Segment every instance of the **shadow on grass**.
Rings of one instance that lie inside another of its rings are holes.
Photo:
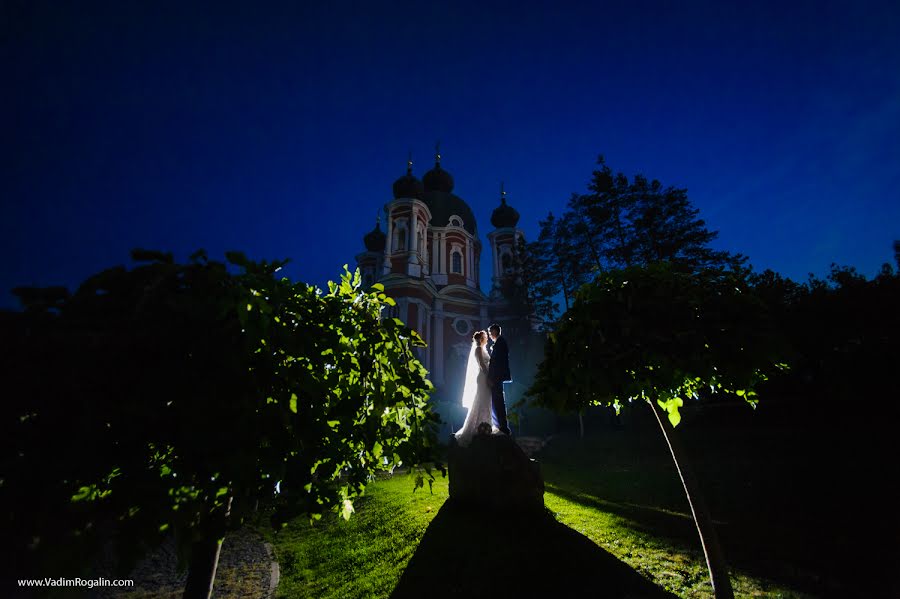
[[[695,524],[691,516],[655,507],[606,500],[587,494],[574,492],[560,486],[547,483],[546,488],[547,492],[578,504],[626,519],[635,530],[663,538],[676,549],[701,551],[700,541]],[[718,531],[723,527],[723,523],[714,521]]]
[[[583,535],[556,521],[548,511],[536,513],[493,513],[457,505],[450,500],[445,503],[429,526],[392,595],[392,599],[428,597],[535,596],[565,597],[589,594],[596,597],[621,598],[670,598],[675,596],[658,587]]]
[[[850,549],[839,547],[829,552],[815,546],[820,544],[835,545],[837,535],[824,515],[820,520],[821,530],[814,532],[786,531],[798,525],[790,515],[780,514],[781,521],[744,522],[728,523],[716,521],[716,530],[725,552],[727,563],[751,575],[789,585],[822,598],[857,596],[877,598],[897,597],[892,564],[896,563],[897,548],[892,542],[885,551],[860,551],[868,546],[856,544]],[[626,519],[631,528],[665,541],[676,551],[702,551],[696,527],[691,517],[651,506],[606,500],[547,483],[547,491],[569,501]],[[860,525],[869,526],[865,517],[857,516]],[[858,572],[866,572],[866,576],[859,576]],[[884,510],[875,513],[888,513]]]

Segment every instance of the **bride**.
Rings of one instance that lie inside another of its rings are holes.
[[[466,419],[461,429],[455,433],[459,445],[465,447],[470,443],[474,435],[484,429],[488,432],[495,430],[492,426],[491,390],[488,381],[488,370],[490,359],[486,349],[487,335],[486,331],[477,331],[473,336],[473,344],[468,360],[462,402],[463,406],[469,409]]]

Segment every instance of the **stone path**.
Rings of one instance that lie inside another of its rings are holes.
[[[279,576],[279,570],[271,547],[258,532],[246,528],[229,534],[223,542],[213,592],[215,598],[273,599]],[[110,588],[98,589],[87,595],[93,599],[181,599],[187,574],[177,572],[177,559],[174,542],[168,542],[138,564],[128,577],[135,581],[135,586],[128,589],[116,589]]]

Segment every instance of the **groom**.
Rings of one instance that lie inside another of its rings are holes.
[[[492,408],[498,429],[508,436],[511,432],[508,426],[503,386],[504,382],[509,382],[511,379],[509,367],[509,352],[506,340],[501,335],[501,328],[497,323],[489,326],[489,334],[492,341],[491,358],[488,371],[488,380],[491,387],[492,397]]]

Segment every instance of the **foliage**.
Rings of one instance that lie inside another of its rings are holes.
[[[585,260],[599,270],[617,266],[629,266],[634,263],[639,241],[639,234],[632,220],[637,208],[637,196],[633,191],[627,177],[621,173],[614,174],[601,155],[597,162],[599,168],[593,171],[587,194],[573,194],[568,205],[578,236],[578,243],[583,249]]]
[[[605,272],[579,290],[574,305],[567,311],[557,330],[550,334],[541,366],[529,394],[538,404],[557,410],[579,410],[590,405],[606,405],[619,409],[624,402],[639,399],[655,401],[666,410],[673,426],[680,421],[679,409],[687,399],[697,399],[708,393],[722,392],[736,395],[755,405],[755,388],[778,364],[780,345],[763,303],[755,296],[741,271],[707,270],[689,272],[667,262]]]
[[[275,502],[275,525],[302,513],[314,518],[334,509],[346,519],[375,471],[427,461],[434,446],[435,417],[426,404],[431,383],[410,349],[423,341],[397,319],[381,319],[382,306],[393,303],[378,285],[363,291],[359,274],[347,273],[325,293],[317,288],[275,276],[283,263],[252,262],[238,252],[226,255],[232,266],[208,260],[201,250],[184,265],[159,252],[135,252],[133,257],[143,263],[130,270],[118,266],[87,279],[71,297],[59,290],[18,290],[26,311],[3,314],[3,379],[12,391],[2,407],[0,506],[7,543],[33,567],[65,563],[115,531],[119,544],[117,554],[137,555],[140,543],[152,544],[174,531],[183,548],[200,538],[222,538],[227,523],[238,525],[261,499]]]
[[[523,241],[518,245],[516,253],[517,265],[524,274],[523,282],[526,295],[536,317],[547,326],[552,326],[558,313],[559,305],[556,299],[560,294],[567,310],[577,288],[589,278],[589,263],[585,263],[575,244],[575,235],[571,217],[558,219],[551,213],[540,224],[540,231],[537,239],[527,243]]]
[[[738,269],[747,260],[743,257],[709,247],[719,233],[709,230],[690,201],[685,189],[663,186],[658,180],[649,180],[639,173],[630,179],[622,173],[614,173],[600,155],[586,194],[572,194],[563,216],[556,218],[552,213],[541,223],[538,239],[526,245],[525,252],[532,267],[529,294],[542,309],[537,311],[545,323],[554,324],[556,314],[553,299],[561,295],[567,311],[579,286],[605,271],[662,262],[670,262],[685,270],[706,270],[720,268]]]
[[[900,301],[900,275],[887,263],[877,276],[869,281],[852,267],[840,267],[833,264],[826,280],[813,277],[801,284],[768,271],[753,276],[752,283],[757,293],[766,303],[779,329],[784,333],[790,345],[792,370],[775,377],[767,385],[769,393],[788,399],[818,404],[842,402],[851,397],[875,400],[892,395],[894,384],[893,370],[900,341],[900,315],[896,308]]]

